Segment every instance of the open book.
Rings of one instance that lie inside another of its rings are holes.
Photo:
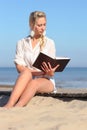
[[[33,66],[41,70],[42,70],[41,66],[43,62],[47,62],[46,63],[50,62],[50,63],[52,67],[52,68],[59,64],[59,66],[56,70],[56,72],[60,72],[63,71],[66,66],[70,60],[70,58],[64,57],[56,57],[56,59],[54,59],[47,55],[41,52],[40,52],[37,58],[33,64]]]

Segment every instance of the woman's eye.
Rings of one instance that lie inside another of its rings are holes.
[[[39,27],[44,26],[46,26],[46,24],[38,24],[37,26]]]
[[[41,27],[43,25],[38,25],[38,27]]]

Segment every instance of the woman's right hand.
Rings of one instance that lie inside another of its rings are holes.
[[[56,70],[59,66],[59,64],[57,65],[53,68],[52,69],[51,65],[49,61],[48,64],[45,62],[43,62],[41,67],[45,74],[50,75],[48,76],[53,76]]]

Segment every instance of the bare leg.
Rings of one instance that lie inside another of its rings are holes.
[[[31,79],[32,81],[32,75],[30,71],[26,70],[24,70],[19,76],[14,87],[8,102],[4,107],[9,108],[15,105],[15,104],[18,100],[21,95],[26,87],[28,83],[28,81],[29,83]]]
[[[47,93],[48,92],[52,92],[54,88],[52,82],[50,80],[43,78],[37,78],[39,79],[35,79],[30,82],[23,93],[18,102],[15,106],[17,106],[21,107],[27,105],[27,104],[31,99],[37,92],[43,93],[46,92]]]

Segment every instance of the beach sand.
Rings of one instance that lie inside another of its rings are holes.
[[[63,97],[63,94],[61,98],[56,96],[56,98],[51,96],[45,96],[35,95],[37,96],[33,97],[26,107],[19,108],[15,107],[10,109],[2,109],[4,108],[0,107],[0,130],[87,130],[87,101],[86,97],[82,99],[79,99],[75,98],[75,96],[72,98],[68,97],[68,98]],[[4,85],[4,89],[1,85],[0,90],[1,91],[3,91],[7,93],[10,89],[11,91],[11,87],[6,86],[6,88]],[[9,98],[8,94],[4,95],[6,94],[1,93],[0,98],[1,99],[5,100],[5,103],[8,98]],[[71,90],[67,89],[62,89],[64,90],[59,89],[59,93],[72,93]],[[85,91],[86,90],[81,91],[80,89],[80,92],[81,94],[87,92],[87,90]],[[78,94],[78,91],[76,90],[73,91],[77,94]]]

